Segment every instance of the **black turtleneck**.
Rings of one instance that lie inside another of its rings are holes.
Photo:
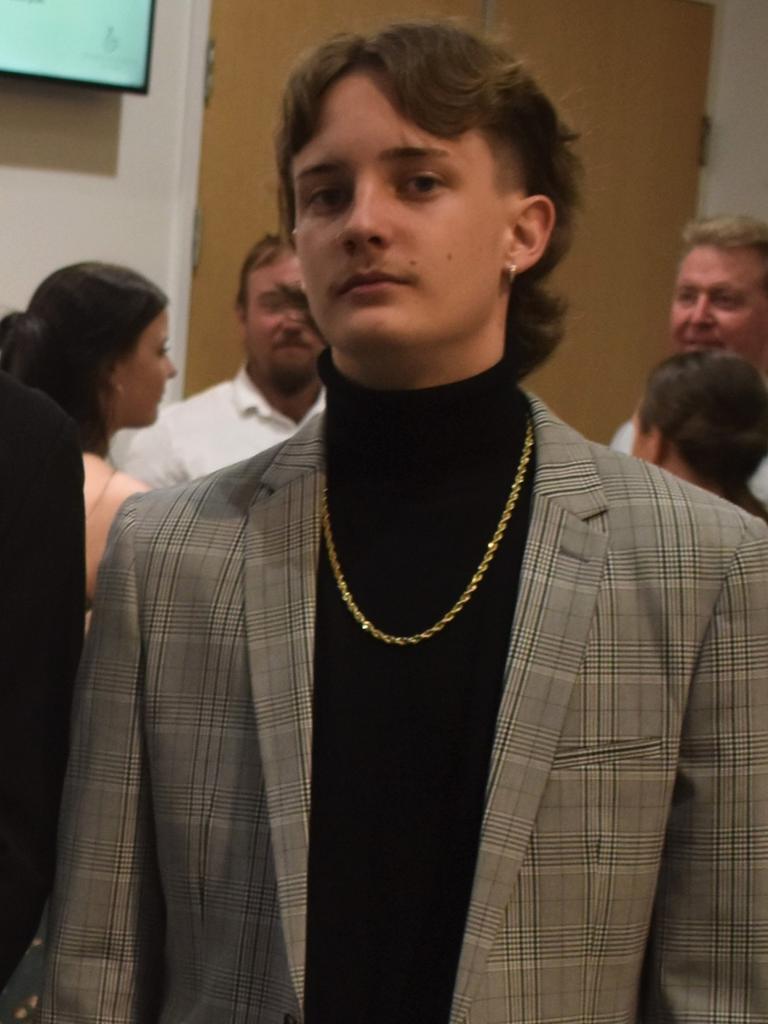
[[[363,632],[341,601],[323,545],[318,570],[318,584],[305,1005],[307,1024],[447,1024],[475,866],[491,748],[527,530],[534,462],[506,535],[475,595],[444,631],[415,647],[389,647]],[[458,598],[479,563],[499,519],[520,459],[528,407],[507,359],[469,381],[417,391],[376,392],[343,379],[324,352],[320,371],[327,390],[326,437],[330,515],[339,559],[354,599],[373,624],[390,633],[412,634],[431,626]]]

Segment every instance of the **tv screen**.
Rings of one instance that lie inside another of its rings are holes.
[[[154,6],[154,0],[0,0],[0,73],[68,81],[107,88],[145,93],[148,88]]]

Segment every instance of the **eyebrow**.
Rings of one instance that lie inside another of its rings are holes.
[[[679,282],[676,286],[676,291],[680,292],[686,290],[711,292],[716,291],[741,292],[745,290],[743,285],[724,280],[705,284],[701,284],[692,280],[686,280]]]
[[[431,158],[445,158],[451,155],[449,150],[438,147],[400,146],[383,150],[379,155],[379,159],[385,162],[393,162]],[[301,180],[307,177],[317,176],[335,171],[344,166],[344,161],[328,161],[312,165],[298,173],[297,180]]]

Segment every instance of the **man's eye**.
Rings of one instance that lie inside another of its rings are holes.
[[[682,291],[679,291],[676,296],[676,301],[681,304],[691,304],[695,303],[697,296],[697,292],[690,290],[686,290]]]
[[[714,295],[713,300],[714,304],[720,308],[728,310],[737,308],[740,304],[740,297],[731,293],[722,293]]]
[[[412,195],[421,196],[431,195],[439,186],[440,182],[438,178],[431,174],[424,173],[411,176],[406,183],[406,192]]]
[[[343,203],[344,199],[344,191],[341,187],[329,186],[330,187],[317,188],[308,195],[305,201],[305,206],[321,211],[338,209]]]

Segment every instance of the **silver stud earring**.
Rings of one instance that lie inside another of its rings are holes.
[[[517,267],[515,263],[510,263],[506,265],[505,269],[507,273],[510,285],[514,282],[517,272]]]

